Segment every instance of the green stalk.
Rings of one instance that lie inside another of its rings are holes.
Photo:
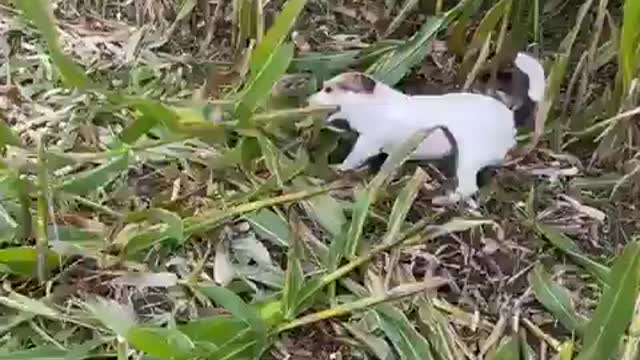
[[[38,182],[37,213],[36,218],[36,239],[37,261],[37,277],[40,284],[46,282],[48,276],[47,261],[48,239],[48,226],[49,204],[48,181],[48,175],[46,167],[46,163],[44,145],[44,140],[41,138],[38,150],[38,170],[37,168]]]

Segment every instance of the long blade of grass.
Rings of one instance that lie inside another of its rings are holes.
[[[600,281],[606,284],[611,269],[591,259],[581,251],[577,244],[568,237],[558,230],[550,226],[539,224],[536,226],[536,230],[560,250],[570,257],[573,261],[583,267]]]
[[[65,192],[80,195],[85,195],[106,184],[122,172],[127,170],[129,163],[129,155],[128,152],[105,164],[90,170],[77,174],[71,175],[65,180],[61,184],[58,189]]]
[[[640,242],[633,242],[624,247],[623,252],[615,261],[608,279],[608,287],[604,292],[597,307],[585,329],[583,340],[585,346],[575,360],[594,360],[607,359],[618,353],[620,341],[632,319],[637,296],[640,272]]]
[[[47,253],[49,246],[48,247],[50,205],[52,200],[50,195],[49,186],[49,176],[46,164],[44,144],[42,138],[38,148],[38,194],[37,205],[36,230],[37,268],[38,281],[42,284],[47,280],[49,270],[48,268]]]
[[[285,280],[282,297],[282,312],[285,319],[293,319],[299,310],[299,304],[305,300],[300,301],[300,292],[303,286],[304,280],[304,274],[302,266],[303,254],[302,242],[299,219],[295,213],[291,210],[289,217],[290,232],[292,235],[292,240],[290,244],[287,260],[287,267],[285,275]]]
[[[502,343],[496,352],[488,359],[495,360],[520,360],[520,346],[519,339],[514,336],[508,336]]]
[[[460,340],[453,327],[450,322],[449,318],[436,309],[431,298],[425,297],[424,301],[420,301],[418,313],[419,319],[426,327],[426,331],[421,332],[429,334],[428,339],[434,350],[438,354],[442,360],[450,360],[465,359],[465,352],[457,344]]]
[[[308,282],[302,290],[298,298],[300,304],[304,303],[314,296],[325,287],[333,283],[347,274],[370,261],[383,252],[388,251],[400,246],[414,246],[447,234],[456,233],[469,230],[487,224],[493,224],[492,220],[477,220],[473,221],[469,220],[454,219],[449,222],[442,225],[428,227],[425,236],[413,235],[402,238],[390,244],[380,244],[367,252],[355,258],[348,263],[314,281]]]
[[[426,360],[433,359],[430,343],[415,329],[405,314],[397,308],[387,304],[383,304],[376,309],[381,328],[400,356],[404,360]]]
[[[640,43],[640,2],[633,0],[625,0],[623,12],[624,16],[620,39],[619,60],[623,82],[623,89],[622,94],[626,95],[631,87],[631,82],[637,76],[640,60],[640,52],[637,50]]]
[[[545,91],[545,97],[540,105],[536,114],[535,125],[535,135],[530,146],[535,146],[544,132],[544,128],[548,117],[556,98],[560,92],[562,84],[564,80],[567,66],[572,49],[585,17],[592,5],[593,0],[587,0],[581,6],[578,11],[574,26],[561,43],[558,53],[547,78],[547,83]]]
[[[0,273],[7,273],[36,278],[37,276],[38,251],[33,247],[9,247],[11,248],[0,249]],[[48,269],[53,270],[60,266],[60,260],[58,254],[47,249],[46,256]]]
[[[291,31],[298,17],[306,5],[307,0],[288,0],[285,4],[272,25],[260,43],[254,50],[251,56],[251,62],[250,66],[252,78],[255,78],[270,61],[270,58],[275,50],[280,48],[283,44]]]
[[[267,326],[255,307],[247,304],[236,294],[230,290],[222,287],[200,287],[199,290],[210,298],[215,302],[229,311],[236,317],[244,321],[255,332],[253,338],[255,341],[256,349],[260,349],[267,343]]]
[[[381,295],[375,295],[367,297],[351,302],[339,305],[332,308],[307,315],[284,324],[278,327],[275,331],[278,333],[296,328],[316,322],[346,315],[358,311],[366,310],[374,306],[388,302],[390,302],[426,291],[444,285],[447,281],[441,278],[434,278],[418,283],[403,284]]]
[[[547,273],[541,264],[537,264],[532,273],[530,279],[536,299],[544,305],[546,309],[552,313],[565,327],[567,330],[581,334],[585,320],[578,315],[575,310],[571,301],[570,295],[568,290],[552,281],[550,274]]]
[[[411,69],[423,60],[431,49],[431,43],[440,29],[445,25],[445,19],[441,17],[430,17],[423,25],[421,29],[415,34],[403,45],[384,55],[366,70],[370,74],[376,79],[390,86],[392,86],[399,82]]]
[[[291,43],[286,43],[272,51],[261,69],[257,71],[255,75],[247,85],[237,106],[236,113],[239,119],[240,126],[246,126],[250,123],[251,117],[256,108],[260,106],[263,100],[270,96],[273,87],[278,80],[286,73],[294,53],[294,45]]]
[[[389,219],[386,232],[382,240],[382,244],[388,244],[394,242],[399,235],[401,228],[410,209],[420,189],[424,184],[427,178],[427,174],[420,168],[418,168],[411,179],[402,190],[394,203]],[[399,254],[397,249],[391,252],[387,271],[387,275],[385,281],[385,287],[389,286],[394,269],[398,260]]]
[[[343,255],[348,258],[353,257],[356,253],[370,206],[375,203],[377,196],[381,189],[394,173],[411,155],[415,150],[434,129],[429,130],[419,131],[413,135],[401,146],[394,150],[390,156],[386,159],[379,172],[374,178],[368,186],[365,193],[361,193],[357,195],[358,199],[354,207],[354,212],[346,241],[344,245]]]
[[[22,11],[24,16],[30,20],[38,29],[45,40],[49,50],[52,61],[62,76],[67,86],[85,89],[89,87],[93,87],[93,85],[83,69],[72,61],[70,58],[65,55],[59,43],[58,35],[52,10],[48,0],[31,0],[27,1],[19,0],[13,0],[16,7]]]

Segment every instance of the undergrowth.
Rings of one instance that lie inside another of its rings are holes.
[[[59,2],[54,8],[45,0],[18,0],[1,6],[0,48],[3,58],[0,93],[0,197],[0,359],[258,359],[262,358],[493,359],[636,359],[638,355],[638,296],[640,249],[637,219],[638,70],[640,65],[640,1],[587,0],[580,2],[505,0],[444,2],[394,1],[366,4],[304,0],[208,2],[133,1],[127,6],[107,2]],[[379,173],[338,176],[332,169],[333,153],[342,139],[322,127],[322,116],[332,109],[307,107],[304,100],[325,79],[347,69],[359,69],[392,86],[409,89],[411,82],[438,82],[443,88],[470,89],[483,70],[495,71],[494,60],[527,48],[545,60],[548,77],[546,96],[538,111],[535,132],[521,136],[521,153],[482,193],[478,210],[433,208],[426,193],[440,178],[432,171],[404,163],[426,134],[418,133],[387,159]],[[129,10],[129,26],[117,21]],[[361,31],[345,37],[344,29]]]

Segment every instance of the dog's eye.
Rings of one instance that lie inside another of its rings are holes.
[[[328,86],[324,88],[324,92],[326,93],[330,93],[333,92],[333,88],[329,86]]]

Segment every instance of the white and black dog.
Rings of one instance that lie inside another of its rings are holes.
[[[516,144],[517,129],[531,122],[539,102],[544,98],[545,84],[545,72],[540,62],[528,54],[522,52],[517,54],[514,60],[515,67],[508,89],[501,94],[512,99],[502,101],[487,95],[467,92],[451,93],[440,95],[406,95],[362,73],[352,72],[344,73],[324,82],[322,89],[308,98],[309,105],[337,106],[337,110],[326,119],[331,127],[358,132],[359,136],[351,151],[338,168],[343,171],[361,167],[371,158],[381,153],[389,154],[417,131],[423,129],[436,129],[418,147],[412,156],[411,160],[432,160],[455,154],[455,171],[457,186],[454,192],[443,198],[434,199],[434,202],[447,203],[469,198],[479,189],[475,178],[482,169],[501,165],[507,154]],[[506,104],[516,98],[516,104],[511,108]]]

